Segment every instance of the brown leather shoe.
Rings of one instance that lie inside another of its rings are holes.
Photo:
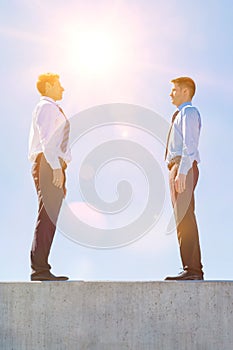
[[[185,270],[176,276],[169,276],[164,279],[167,281],[174,281],[191,280],[204,280],[204,279],[202,274],[198,274],[187,271],[189,270]]]
[[[68,277],[64,276],[56,276],[49,272],[47,273],[35,273],[31,275],[31,281],[65,281],[69,279]]]

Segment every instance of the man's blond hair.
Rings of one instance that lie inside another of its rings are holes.
[[[46,83],[54,84],[54,83],[58,78],[59,80],[59,75],[57,74],[49,73],[45,73],[40,75],[39,76],[36,84],[37,88],[41,95],[45,95],[45,89]]]
[[[174,79],[173,80],[172,78],[171,83],[176,84],[180,87],[183,88],[187,88],[189,91],[190,96],[192,99],[194,95],[196,90],[195,82],[189,77],[179,77]]]

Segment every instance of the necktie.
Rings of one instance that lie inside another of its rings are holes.
[[[168,148],[170,137],[171,132],[173,125],[174,122],[176,117],[179,112],[179,110],[175,111],[175,112],[172,117],[171,124],[168,134],[167,139],[167,141],[165,155],[165,161],[167,156],[168,150]]]
[[[60,147],[63,153],[65,153],[67,150],[68,143],[70,130],[70,124],[61,107],[59,107],[60,112],[64,115],[66,121],[65,124],[63,132],[63,137]]]

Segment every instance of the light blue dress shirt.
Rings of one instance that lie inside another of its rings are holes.
[[[168,148],[168,152],[166,160],[168,164],[175,156],[181,156],[181,160],[179,168],[177,173],[187,174],[192,165],[195,160],[199,163],[200,159],[198,148],[199,139],[201,127],[201,119],[200,114],[197,108],[193,106],[191,102],[186,102],[177,107],[179,111],[176,117],[172,127],[169,139]]]

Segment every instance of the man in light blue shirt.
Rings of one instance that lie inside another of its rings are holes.
[[[192,100],[196,89],[194,81],[188,77],[179,77],[170,81],[173,85],[170,95],[172,103],[177,107],[177,111],[173,115],[171,128],[168,135],[165,159],[167,163],[169,171],[169,181],[171,197],[176,223],[177,233],[183,267],[183,271],[178,276],[166,277],[165,280],[203,280],[203,274],[198,231],[195,214],[195,209],[194,192],[199,176],[198,164],[200,161],[198,146],[201,127],[201,119],[200,114],[196,107],[192,106]]]

